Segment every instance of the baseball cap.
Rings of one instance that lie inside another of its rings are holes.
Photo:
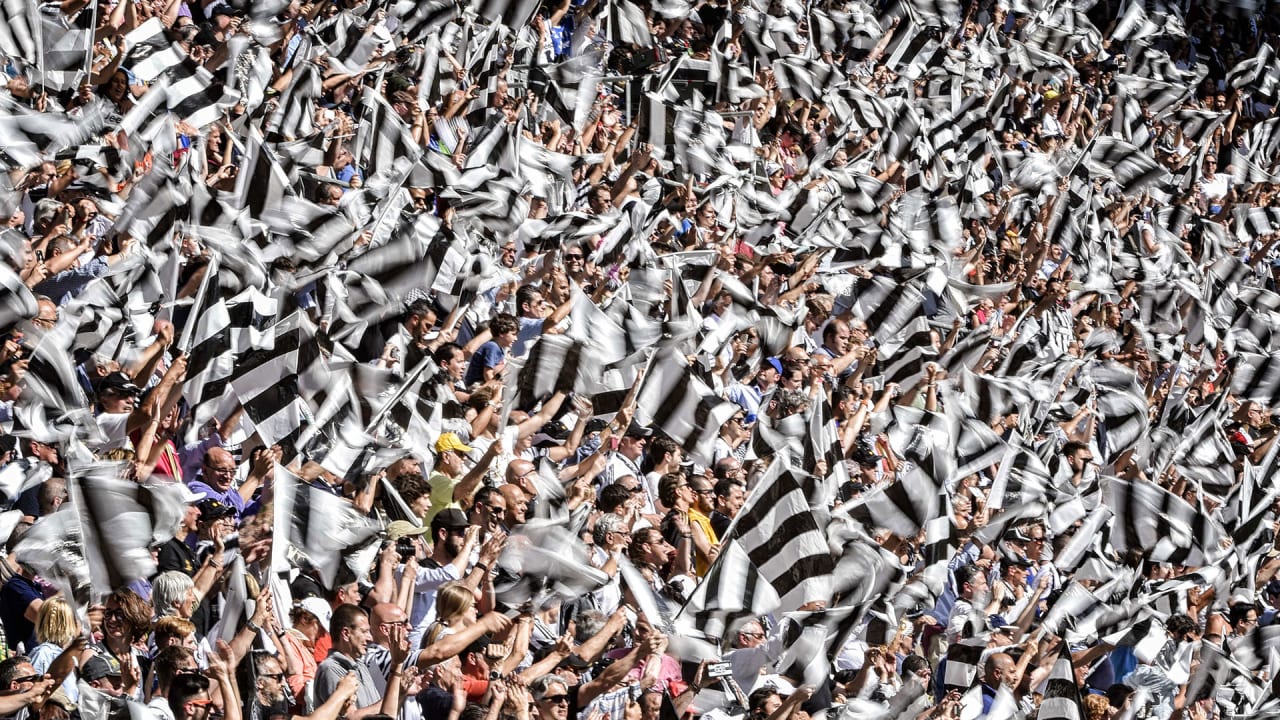
[[[780,374],[784,374],[783,365],[778,357],[770,357],[766,360],[768,364]]]
[[[101,393],[109,390],[122,395],[128,394],[137,395],[141,394],[141,389],[136,385],[128,375],[120,371],[116,371],[105,376],[99,381],[98,388],[98,392]]]
[[[329,632],[330,619],[332,614],[332,609],[329,604],[322,599],[317,597],[308,597],[298,603],[298,607],[315,616],[326,633]]]
[[[416,526],[407,521],[401,520],[397,520],[391,522],[388,526],[386,532],[389,540],[396,541],[402,538],[407,537],[421,535],[429,531],[426,526]]]
[[[77,708],[76,703],[72,702],[63,689],[59,688],[48,697],[45,703],[54,705],[69,713],[75,712]]]
[[[633,420],[629,425],[625,434],[627,436],[641,438],[649,438],[653,433],[650,429],[638,424]]]
[[[202,521],[211,521],[236,515],[235,508],[218,500],[206,499],[201,501],[197,505],[200,511]]]
[[[448,451],[455,451],[463,453],[470,453],[473,448],[463,443],[456,433],[448,432],[444,432],[438,439],[435,445],[435,452],[440,453]]]
[[[98,680],[107,677],[120,677],[121,673],[119,661],[109,655],[95,655],[83,664],[80,675],[83,680],[88,681]]]
[[[436,514],[431,521],[430,526],[433,532],[438,529],[447,528],[467,528],[470,524],[465,515],[461,510],[454,508],[447,508]]]

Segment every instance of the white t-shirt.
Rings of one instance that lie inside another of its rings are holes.
[[[127,426],[131,413],[103,413],[97,416],[96,421],[102,437],[89,443],[91,450],[98,454],[102,454],[114,449],[123,448],[133,450],[134,446],[128,435]]]

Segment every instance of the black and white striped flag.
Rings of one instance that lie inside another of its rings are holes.
[[[150,547],[173,537],[185,511],[182,489],[173,485],[146,486],[124,478],[125,463],[98,462],[90,466],[73,467],[68,478],[68,492],[83,534],[83,550],[92,583],[97,592],[106,593],[122,588],[132,582],[153,577],[156,567]]]
[[[40,21],[37,4],[28,0],[4,0],[0,5],[0,53],[11,60],[29,62],[37,57],[37,34],[39,30],[37,25]]]
[[[637,396],[636,421],[642,425],[656,427],[680,445],[686,453],[704,465],[710,465],[715,442],[722,426],[738,411],[738,406],[721,400],[709,386],[695,375],[683,356],[677,350],[662,350],[653,358],[651,367]]]
[[[125,35],[125,56],[120,65],[144,83],[150,83],[170,68],[182,62],[187,56],[180,46],[170,38],[161,19],[157,17],[152,17]]]
[[[237,354],[234,368],[228,380],[233,392],[265,444],[282,446],[287,460],[295,457],[298,450],[295,443],[304,422],[308,421],[311,409],[308,400],[331,385],[330,373],[315,335],[315,329],[303,313],[294,313],[269,328],[255,346]]]
[[[1217,522],[1190,505],[1185,500],[1150,482],[1107,478],[1106,502],[1115,512],[1110,536],[1113,547],[1120,553],[1139,551],[1150,561],[1199,566],[1216,564],[1230,552],[1222,546],[1227,534]]]
[[[811,509],[799,478],[781,463],[774,462],[752,492],[725,535],[725,542],[736,542],[778,596],[782,612],[792,611],[809,602],[830,600],[832,573],[835,567],[822,525]]]
[[[395,30],[396,35],[411,43],[421,42],[424,37],[448,24],[458,14],[458,3],[453,0],[397,0],[389,14],[397,19],[398,25]]]
[[[600,376],[600,366],[593,361],[591,349],[584,343],[568,336],[557,334],[544,334],[533,346],[518,375],[516,406],[522,409],[530,409],[556,392],[570,393],[577,389],[582,390],[592,379]]]
[[[277,464],[273,473],[275,487],[274,514],[275,539],[282,552],[273,559],[273,572],[287,571],[291,566],[312,570],[325,588],[335,588],[345,569],[350,575],[348,582],[358,578],[368,570],[368,564],[357,571],[347,561],[372,543],[376,552],[379,529],[376,523],[359,512],[348,502],[328,491],[310,485],[284,467]],[[276,566],[276,561],[289,561],[284,567]]]
[[[1093,171],[1113,178],[1126,194],[1140,193],[1147,188],[1166,182],[1169,175],[1168,171],[1150,155],[1132,144],[1108,135],[1099,137],[1094,141],[1086,162]]]
[[[917,468],[898,472],[896,479],[889,485],[866,494],[854,501],[841,506],[835,513],[846,514],[870,527],[884,527],[900,537],[912,537],[932,519],[937,516],[940,504],[940,488],[929,474]]]
[[[771,584],[765,580],[742,546],[736,541],[723,542],[720,553],[681,611],[681,615],[692,616],[695,626],[710,637],[727,637],[737,623],[752,617],[759,617],[774,612],[782,603]]]
[[[795,56],[774,60],[773,71],[780,91],[785,99],[791,100],[802,99],[813,102],[818,100],[843,77],[836,67],[824,62]]]
[[[1043,696],[1037,716],[1038,720],[1086,720],[1082,709],[1079,688],[1076,682],[1075,672],[1068,646],[1065,642],[1060,645],[1058,657],[1050,670],[1043,692]]]

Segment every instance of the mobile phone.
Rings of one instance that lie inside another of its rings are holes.
[[[720,678],[732,675],[732,667],[730,662],[717,662],[706,665],[704,673],[706,677],[713,678]]]

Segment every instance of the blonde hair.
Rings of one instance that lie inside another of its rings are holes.
[[[61,646],[65,646],[79,634],[79,625],[72,607],[63,598],[57,597],[45,601],[39,609],[36,620],[36,632],[37,640],[42,643],[51,643]]]
[[[467,585],[460,581],[450,581],[439,588],[435,605],[437,617],[440,622],[446,624],[451,624],[458,619],[475,604],[475,598],[473,590]]]

